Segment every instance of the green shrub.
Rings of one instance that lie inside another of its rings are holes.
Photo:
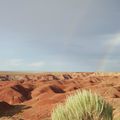
[[[57,106],[53,111],[51,116],[52,118],[52,120],[113,120],[113,109],[111,105],[105,102],[102,98],[102,97],[99,96],[95,93],[91,93],[91,91],[87,91],[83,90],[85,91],[78,91],[74,94],[68,97],[65,103],[66,104],[61,104],[57,105]]]

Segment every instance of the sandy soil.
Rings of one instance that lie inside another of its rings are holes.
[[[94,92],[96,92],[100,95],[104,97],[104,99],[112,104],[114,108],[114,113],[116,116],[120,116],[120,73],[93,73],[95,72],[87,73],[83,72],[83,73],[34,73],[19,73],[1,72],[0,75],[0,120],[49,120],[50,118],[51,113],[52,109],[56,106],[57,103],[64,102],[66,96],[72,93],[76,90],[80,89],[80,90],[84,89],[91,90]]]

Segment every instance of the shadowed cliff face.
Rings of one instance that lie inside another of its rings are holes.
[[[80,89],[80,90],[84,89],[91,90],[94,92],[103,96],[106,100],[112,104],[115,110],[114,112],[119,115],[120,111],[120,73],[86,73],[82,72],[84,73],[33,73],[29,74],[23,73],[24,74],[18,73],[2,73],[0,74],[0,78],[2,78],[0,82],[0,111],[3,113],[1,119],[6,120],[10,119],[19,120],[17,119],[28,120],[43,120],[50,117],[51,112],[54,107],[55,107],[57,103],[64,102],[65,99],[67,95],[71,94],[76,90]],[[4,112],[4,109],[2,109],[4,105],[7,106]]]

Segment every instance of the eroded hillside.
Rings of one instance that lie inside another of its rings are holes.
[[[88,73],[82,72],[84,73],[0,73],[0,120],[46,120],[50,118],[50,115],[53,108],[56,104],[64,101],[67,95],[71,94],[72,93],[76,90],[81,89],[79,90],[85,89],[89,90],[89,89],[103,96],[106,100],[112,104],[114,108],[114,112],[116,116],[119,115],[120,111],[120,73],[93,73],[95,72]]]

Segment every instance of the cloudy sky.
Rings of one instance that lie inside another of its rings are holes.
[[[59,71],[120,71],[120,0],[1,0],[0,3],[0,70],[3,71]]]

